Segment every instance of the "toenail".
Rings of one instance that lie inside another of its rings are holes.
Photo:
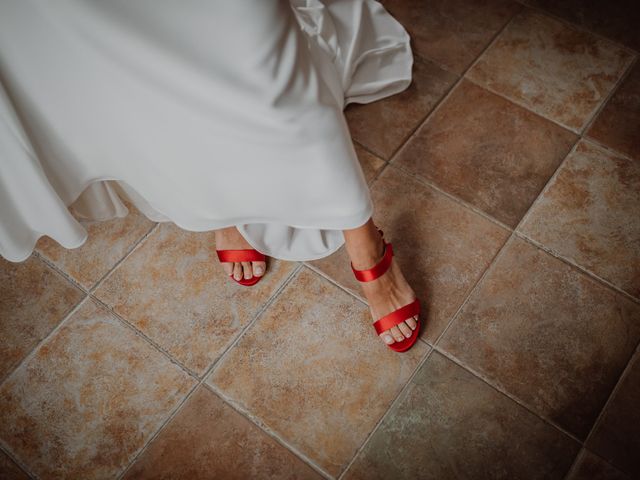
[[[388,344],[392,343],[392,341],[393,341],[391,336],[387,335],[384,337],[384,341]]]
[[[261,274],[262,272],[262,267],[256,267],[255,269],[255,273],[257,274]]]

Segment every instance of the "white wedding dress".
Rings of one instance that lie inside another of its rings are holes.
[[[11,261],[24,261],[32,252],[39,237],[46,234],[68,249],[84,244],[88,232],[69,211],[70,205],[80,218],[103,220],[126,215],[125,199],[154,221],[171,221],[185,230],[204,231],[235,225],[253,247],[270,256],[287,260],[311,260],[329,255],[344,243],[343,229],[361,226],[374,213],[370,195],[352,144],[342,109],[350,102],[366,103],[400,92],[410,84],[413,59],[406,30],[377,2],[372,0],[0,0],[0,255]]]

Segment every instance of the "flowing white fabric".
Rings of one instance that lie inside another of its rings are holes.
[[[46,234],[68,249],[83,245],[88,233],[68,208],[81,218],[103,220],[127,215],[126,199],[154,221],[171,221],[185,230],[204,231],[235,225],[253,247],[272,257],[288,260],[311,260],[329,255],[344,243],[343,229],[361,226],[373,213],[371,198],[342,111],[349,102],[367,103],[405,90],[411,81],[412,55],[406,30],[375,0],[135,0],[1,0],[0,5],[0,255],[11,261],[22,261],[29,257],[39,237]]]

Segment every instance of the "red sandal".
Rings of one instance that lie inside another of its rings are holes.
[[[241,262],[262,261],[266,261],[266,256],[260,252],[254,249],[239,249],[235,250],[215,250],[220,261],[221,262]],[[264,272],[261,276],[254,276],[249,279],[242,278],[241,280],[236,280],[231,273],[230,277],[241,285],[248,286],[255,285],[264,276]]]
[[[404,306],[399,308],[375,321],[373,325],[378,335],[410,318],[419,314],[420,308],[419,300],[417,299]],[[384,251],[382,259],[370,269],[360,270],[356,270],[351,262],[352,270],[357,280],[361,282],[366,282],[374,280],[384,274],[390,266],[393,255],[392,244],[386,242],[383,237]],[[416,341],[418,337],[421,324],[419,315],[417,325],[413,331],[411,337],[405,339],[400,342],[395,342],[386,346],[397,352],[403,352],[409,349]],[[377,229],[382,237],[384,231]]]

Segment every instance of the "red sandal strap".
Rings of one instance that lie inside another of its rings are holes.
[[[216,250],[220,262],[240,262],[261,261],[265,261],[266,256],[262,253],[254,249],[238,249],[236,250]]]
[[[390,265],[393,257],[393,252],[391,243],[384,242],[384,238],[383,240],[385,247],[382,259],[370,269],[356,270],[351,262],[352,270],[357,280],[361,282],[366,282],[374,280],[386,272]]]
[[[374,322],[373,325],[378,335],[410,318],[419,314],[420,308],[419,300],[416,298],[414,301],[382,317]]]

